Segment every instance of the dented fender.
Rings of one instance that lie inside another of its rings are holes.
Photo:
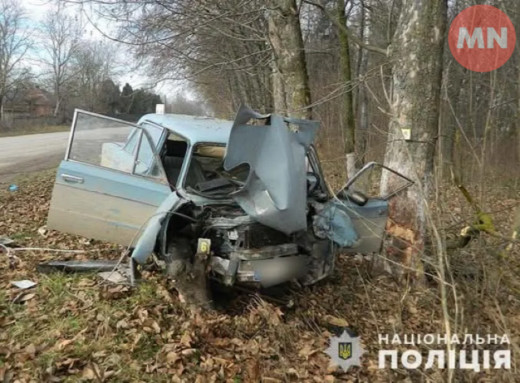
[[[170,212],[176,210],[188,202],[175,192],[167,197],[161,204],[153,215],[148,220],[138,239],[132,254],[131,258],[141,264],[145,263],[148,258],[154,250],[160,230],[165,219]]]

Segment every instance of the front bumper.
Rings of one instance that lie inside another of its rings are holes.
[[[230,286],[236,283],[261,285],[259,286],[266,288],[303,277],[308,272],[309,260],[308,255],[302,254],[298,254],[298,250],[296,244],[282,244],[284,245],[270,246],[259,249],[253,249],[243,250],[239,252],[232,252],[228,258],[217,256],[212,256],[210,260],[210,265],[211,271],[214,277],[225,285]]]

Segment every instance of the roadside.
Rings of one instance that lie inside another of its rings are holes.
[[[45,170],[56,168],[63,158],[63,153],[58,153],[47,156],[43,156],[42,158],[34,158],[5,167],[0,167],[0,188],[2,189],[6,186],[19,179],[23,179],[32,176],[36,173]]]
[[[59,132],[63,132],[70,131],[70,125],[53,125],[45,126],[36,124],[38,125],[28,127],[8,129],[4,129],[0,130],[0,138],[5,137],[11,137],[24,135],[41,134]]]
[[[53,132],[55,133],[34,134],[0,138],[0,185],[4,186],[9,183],[19,174],[24,174],[56,167],[64,155],[69,133],[70,132]]]

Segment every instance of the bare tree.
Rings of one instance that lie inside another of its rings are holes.
[[[24,73],[22,66],[22,61],[28,51],[30,46],[29,35],[28,31],[23,26],[24,10],[17,0],[0,0],[0,121],[4,119],[4,103],[7,95],[24,77]]]
[[[78,106],[93,111],[97,110],[98,103],[101,99],[101,94],[108,84],[105,82],[113,77],[115,63],[114,50],[111,44],[98,41],[93,41],[81,40],[74,56],[74,81],[72,85],[74,88],[74,103]]]
[[[99,2],[90,0],[62,1],[80,3],[118,28],[118,33],[109,37],[114,40],[124,43],[133,51],[136,62],[141,68],[146,67],[151,78],[158,82],[166,80],[189,82],[192,87],[203,95],[219,114],[227,114],[235,110],[240,103],[246,103],[258,110],[272,110],[272,101],[270,72],[271,52],[266,36],[267,22],[265,15],[265,2],[258,0],[232,0],[224,2],[217,2],[206,0],[181,0],[173,2],[162,0],[143,2],[129,2],[118,0],[111,2]]]
[[[295,0],[271,1],[269,12],[269,38],[274,57],[273,90],[275,111],[301,118],[311,118],[310,99],[310,91],[305,56],[299,17],[299,9]]]
[[[432,181],[435,149],[439,115],[439,102],[442,72],[444,34],[446,25],[446,0],[404,0],[397,29],[394,36],[390,56],[392,64],[393,93],[390,100],[392,116],[389,127],[385,159],[386,165],[403,173],[416,181],[415,185],[393,199],[390,206],[390,216],[393,224],[387,230],[392,240],[393,247],[399,249],[400,260],[406,265],[421,268],[420,256],[425,249],[426,224],[425,199],[428,198]],[[382,181],[383,193],[396,186],[394,177],[385,177]]]
[[[347,17],[344,0],[337,0],[337,13],[338,23],[345,28],[338,28],[338,33],[340,49],[340,61],[342,80],[349,88],[343,94],[342,122],[345,133],[345,146],[346,158],[347,176],[350,178],[354,176],[357,163],[356,158],[356,122],[354,112],[353,89],[351,85],[352,78],[351,63],[351,59],[348,34],[347,33]]]
[[[54,116],[58,116],[63,101],[66,96],[68,87],[70,87],[72,78],[75,74],[73,66],[73,59],[79,50],[82,28],[80,21],[66,14],[63,7],[58,5],[56,9],[48,12],[42,26],[41,31],[43,34],[42,49],[43,47],[42,61],[49,69],[52,86],[56,100],[54,112]]]

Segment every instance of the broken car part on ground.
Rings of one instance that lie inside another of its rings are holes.
[[[382,197],[377,193],[380,176],[395,177],[396,192],[411,184],[410,180],[383,166],[373,163],[368,164],[336,195],[332,194],[326,184],[313,143],[319,124],[314,121],[285,118],[274,114],[262,115],[242,106],[234,122],[200,117],[166,114],[152,114],[142,117],[137,125],[80,110],[75,111],[68,148],[57,172],[48,220],[48,228],[130,246],[132,263],[144,264],[153,252],[173,277],[182,279],[183,274],[200,275],[184,283],[198,283],[207,276],[225,285],[251,285],[266,288],[294,280],[311,285],[329,275],[333,269],[335,251],[340,248],[359,253],[372,253],[380,250],[388,213],[388,200],[394,193]]]

